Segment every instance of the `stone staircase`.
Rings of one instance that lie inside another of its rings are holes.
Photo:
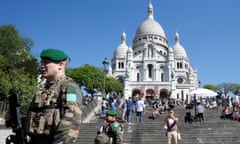
[[[224,120],[220,119],[220,109],[209,110],[205,110],[205,123],[201,124],[198,122],[193,122],[192,124],[184,123],[184,116],[187,111],[191,111],[194,116],[194,110],[186,110],[183,106],[179,106],[174,109],[175,113],[179,120],[178,126],[181,133],[182,139],[178,144],[236,144],[240,143],[240,138],[239,134],[240,130],[240,123],[237,121],[233,121],[228,119]],[[148,106],[144,114],[144,118],[142,123],[135,123],[135,114],[133,114],[133,123],[124,123],[124,140],[123,144],[166,144],[166,138],[163,131],[163,121],[168,112],[166,112],[158,118],[154,120],[149,118],[152,110],[151,106]],[[104,119],[97,117],[99,116],[94,116],[89,123],[82,123],[79,137],[78,142],[80,144],[93,144],[97,131],[102,123],[104,122]],[[6,129],[3,125],[0,129],[0,144],[3,144],[7,135],[11,133],[11,129]],[[120,118],[120,111],[119,116]]]
[[[182,139],[179,143],[182,144],[235,144],[240,143],[240,138],[239,134],[240,130],[240,123],[237,121],[228,120],[224,120],[220,119],[220,109],[209,110],[205,110],[205,123],[201,124],[198,122],[194,122],[191,124],[184,122],[184,117],[186,112],[191,111],[194,116],[194,110],[187,110],[182,106],[174,108],[175,114],[179,119],[178,127],[181,133]],[[154,120],[149,118],[151,115],[152,107],[148,106],[146,111],[144,114],[144,119],[142,123],[128,123],[124,123],[124,144],[163,144],[167,143],[166,138],[163,131],[163,121],[167,114],[167,111],[158,118]],[[81,130],[79,140],[78,140],[80,144],[93,144],[96,133],[99,127],[104,120],[102,119],[97,119],[93,122],[87,123],[82,123]],[[135,117],[133,114],[133,122],[135,121]]]

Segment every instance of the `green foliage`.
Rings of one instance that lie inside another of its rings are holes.
[[[106,92],[123,92],[123,87],[119,80],[116,79],[112,77],[107,77],[106,80]]]
[[[30,53],[33,45],[33,41],[31,39],[20,36],[16,28],[12,25],[4,25],[0,27],[0,75],[1,73],[0,82],[0,93],[1,99],[6,99],[10,94],[10,93],[14,92],[18,93],[21,97],[21,102],[28,102],[31,100],[34,93],[36,89],[37,83],[36,79],[39,72],[38,67],[38,62],[36,58]]]
[[[228,83],[221,83],[217,85],[209,84],[204,85],[203,88],[209,89],[217,92],[220,94],[229,95],[229,94],[240,95],[240,84],[234,83],[230,83],[230,82]]]
[[[103,91],[104,75],[105,75],[102,69],[96,67],[88,64],[86,64],[81,67],[77,68],[69,68],[67,71],[67,75],[73,78],[79,85],[79,86],[84,87],[87,92],[93,95],[95,93],[101,91]],[[122,92],[123,90],[123,88],[121,84],[117,79],[110,77],[105,76],[105,88],[106,92]]]
[[[73,78],[79,85],[80,87],[84,86],[86,91],[91,94],[93,94],[98,91],[101,91],[103,88],[103,86],[104,72],[100,69],[91,65],[87,64],[86,64],[81,67],[69,70],[68,71],[69,76]]]
[[[231,92],[232,88],[232,83],[222,83],[218,85],[216,91],[220,92],[226,95],[227,95]]]
[[[233,85],[232,83],[232,93],[236,95],[240,95],[240,84],[238,84],[234,83]]]
[[[210,90],[215,91],[216,91],[217,88],[218,87],[212,84],[207,84],[202,87]]]

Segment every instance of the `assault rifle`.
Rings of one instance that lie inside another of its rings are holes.
[[[10,120],[6,121],[5,125],[7,126],[5,127],[11,127],[14,134],[9,135],[6,139],[6,144],[26,144],[26,140],[24,136],[24,132],[22,126],[22,122],[20,112],[20,104],[19,95],[14,93],[15,94],[10,95],[9,100],[9,106]]]

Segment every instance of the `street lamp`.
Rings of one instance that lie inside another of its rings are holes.
[[[105,91],[106,93],[105,88],[106,84],[105,83],[106,79],[105,81],[106,77],[106,75],[108,71],[108,65],[109,63],[107,58],[104,58],[103,62],[102,62],[104,66],[104,76],[103,89],[103,97],[105,97]]]
[[[197,102],[196,98],[196,94],[194,94],[194,113],[195,111],[194,115],[195,113],[195,119],[196,117],[196,112],[197,114],[196,108]]]
[[[198,83],[199,89],[201,86],[201,81],[199,79]]]

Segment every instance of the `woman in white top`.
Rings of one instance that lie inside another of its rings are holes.
[[[165,119],[165,124],[167,127],[167,138],[168,144],[177,144],[177,135],[178,131],[176,130],[178,130],[177,126],[178,118],[174,115],[174,111],[172,109],[171,111],[170,109],[169,114]]]

